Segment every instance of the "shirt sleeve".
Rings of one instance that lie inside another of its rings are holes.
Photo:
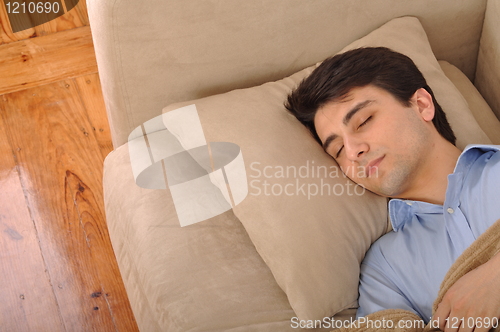
[[[370,251],[361,266],[361,271],[358,302],[359,306],[356,316],[357,318],[362,317],[375,312],[386,309],[401,309],[408,310],[418,315],[417,311],[413,308],[408,299],[401,292],[392,279],[389,272],[391,269],[385,269],[377,264],[373,256],[373,250]],[[384,274],[382,271],[386,271]]]

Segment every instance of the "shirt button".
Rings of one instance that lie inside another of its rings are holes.
[[[413,204],[414,203],[410,201],[406,201],[406,203],[407,205],[412,206]]]
[[[455,211],[451,208],[448,208],[447,211],[448,213],[453,214],[454,212]]]

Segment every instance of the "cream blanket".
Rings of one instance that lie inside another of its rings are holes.
[[[440,286],[440,290],[436,299],[433,305],[433,314],[436,310],[438,305],[449,288],[462,276],[483,264],[500,251],[500,220],[498,220],[484,233],[474,241],[470,247],[466,249],[449,270]],[[432,327],[430,323],[426,326],[418,316],[411,312],[399,309],[387,309],[366,316],[364,324],[356,321],[349,327],[344,327],[335,331],[346,332],[406,331],[413,332],[419,332],[440,331],[439,328]],[[500,326],[493,331],[500,332]],[[393,326],[392,329],[387,327]]]

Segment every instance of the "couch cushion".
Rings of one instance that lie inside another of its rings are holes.
[[[367,192],[363,192],[340,174],[333,162],[294,117],[286,112],[283,102],[292,88],[313,70],[313,66],[280,81],[248,89],[234,91],[193,101],[168,106],[163,112],[168,112],[191,103],[196,105],[207,142],[233,142],[241,147],[248,177],[249,189],[248,197],[234,209],[260,254],[271,270],[278,283],[287,295],[293,309],[300,319],[321,319],[356,305],[359,265],[371,243],[387,231],[386,200]],[[489,139],[479,127],[459,92],[443,73],[431,50],[425,32],[417,18],[406,17],[393,20],[366,36],[348,46],[344,50],[365,46],[385,46],[410,56],[422,71],[447,115],[457,135],[458,146],[462,148],[469,143],[490,143]]]
[[[142,331],[184,331],[195,326],[214,331],[246,323],[242,331],[289,331],[291,324],[290,319],[295,316],[284,293],[279,288],[268,268],[262,261],[237,218],[230,212],[215,218],[208,229],[203,224],[190,226],[192,231],[185,232],[177,223],[168,192],[161,190],[145,190],[137,187],[133,181],[127,145],[112,152],[106,159],[104,179],[107,221],[111,238],[137,322]],[[465,86],[470,83],[465,75],[456,73],[457,69],[448,63],[440,61],[443,70],[456,86]],[[213,260],[207,260],[207,254],[215,251],[221,259],[217,264],[219,272],[215,280],[212,270]],[[355,312],[351,309],[338,314],[337,319],[350,319]],[[232,302],[230,307],[217,303],[222,297],[240,300]],[[466,88],[464,96],[470,105],[475,104],[469,96],[477,93]],[[225,323],[243,312],[246,319]],[[222,257],[221,252],[229,247],[234,253]],[[211,312],[200,315],[198,305]],[[199,280],[192,275],[205,275]],[[185,296],[179,296],[179,292],[184,292]],[[231,237],[226,236],[229,229]]]
[[[470,80],[456,67],[446,61],[438,61],[443,71],[446,75],[454,84],[466,100],[474,117],[483,130],[494,144],[500,144],[500,122],[493,112],[491,108]]]
[[[178,331],[232,331],[236,332],[257,331],[289,331],[294,314],[283,291],[279,288],[269,269],[258,254],[241,224],[231,210],[205,222],[181,228],[175,214],[170,194],[165,190],[142,189],[134,183],[127,144],[107,155],[104,170],[104,189],[107,223],[111,240],[134,314],[140,330],[149,332]]]

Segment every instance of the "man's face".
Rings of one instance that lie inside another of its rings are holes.
[[[369,190],[380,195],[390,197],[400,197],[411,188],[412,184],[417,180],[422,166],[426,161],[426,150],[433,145],[431,131],[433,127],[431,120],[435,113],[432,105],[432,117],[429,110],[424,107],[428,104],[428,100],[422,102],[420,96],[426,92],[420,88],[412,98],[412,103],[410,107],[405,107],[389,93],[382,89],[370,85],[364,87],[352,89],[348,95],[341,101],[331,102],[320,108],[316,114],[314,121],[315,127],[326,152],[334,158],[347,176],[357,183]]]

